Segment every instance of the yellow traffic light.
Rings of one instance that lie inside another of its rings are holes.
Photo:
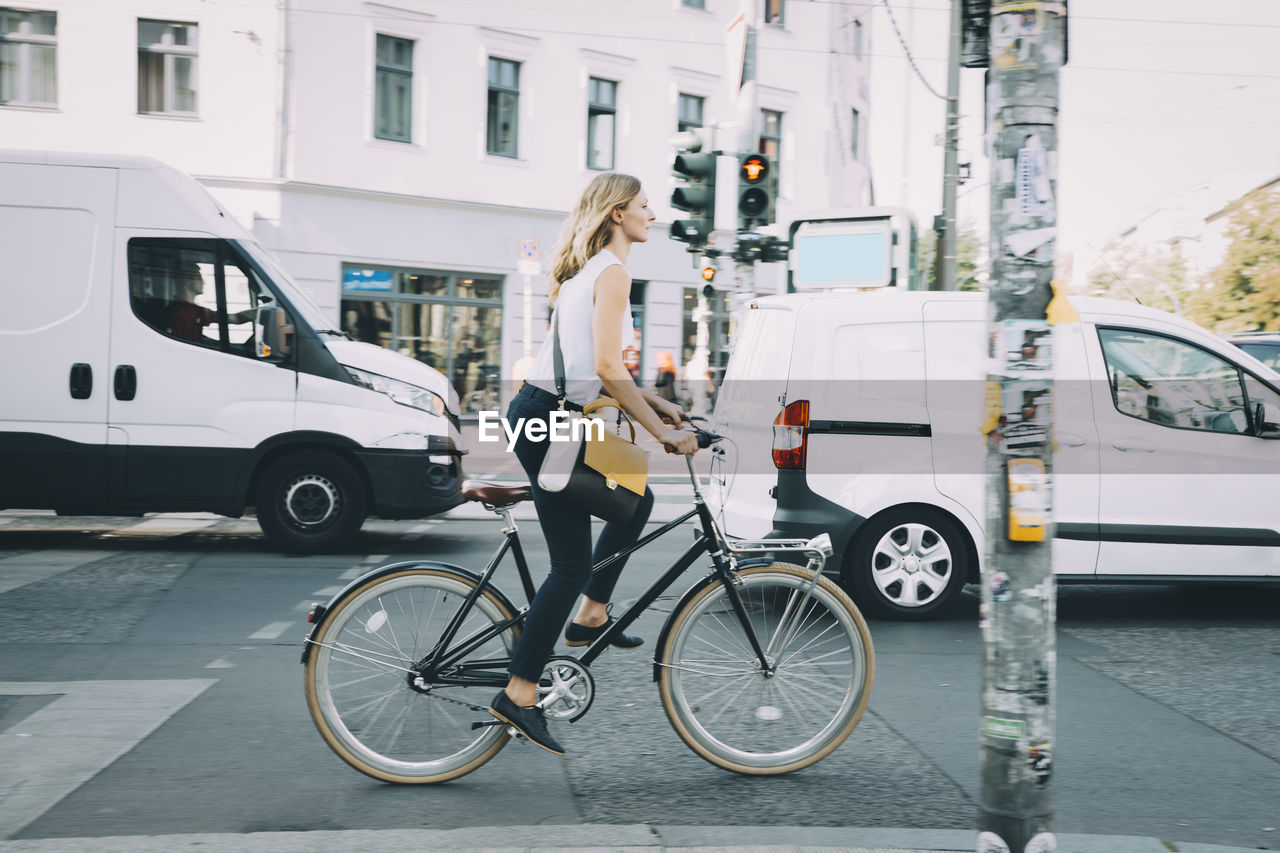
[[[762,180],[768,174],[768,163],[762,156],[756,155],[750,155],[741,162],[741,167],[746,183],[755,184]]]
[[[715,267],[709,265],[703,267],[701,271],[702,278],[707,282],[712,282],[714,279],[717,271]]]

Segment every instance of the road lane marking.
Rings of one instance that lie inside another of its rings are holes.
[[[212,526],[221,519],[217,517],[203,518],[184,516],[170,516],[166,515],[145,520],[113,531],[114,537],[141,536],[166,537],[177,536]]]
[[[329,598],[341,591],[342,587],[336,586],[329,586],[312,593],[313,596],[320,597]]]
[[[0,559],[0,594],[62,573],[101,559],[107,556],[99,552],[71,551],[59,551],[53,550],[14,556]]]
[[[203,668],[218,669],[233,668],[235,665],[224,657],[221,657],[208,664]]]
[[[291,628],[295,623],[291,621],[283,622],[272,622],[256,632],[250,635],[248,639],[255,640],[273,640],[279,638],[283,633]]]
[[[11,837],[122,756],[166,722],[174,714],[215,683],[216,679],[89,681],[71,682],[0,682],[0,695],[58,695],[59,698],[0,733],[4,761],[0,763],[0,838]]]

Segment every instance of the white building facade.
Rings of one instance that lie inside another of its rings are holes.
[[[545,261],[568,211],[592,176],[608,169],[640,177],[658,218],[652,239],[629,258],[642,382],[652,381],[661,350],[686,363],[694,348],[692,308],[702,283],[683,244],[669,240],[672,137],[681,128],[735,120],[725,30],[741,11],[740,0],[575,0],[468,3],[456,0],[0,0],[0,146],[152,155],[199,178],[282,263],[299,284],[353,336],[405,352],[443,370],[472,409],[494,405],[491,393],[525,353],[524,276],[518,263],[536,244]],[[780,223],[793,211],[865,205],[871,199],[865,148],[869,68],[863,50],[871,3],[764,0],[758,50],[760,148],[778,158]],[[727,298],[712,299],[711,352],[713,366],[727,359]],[[546,328],[545,279],[530,276],[534,295],[529,346],[535,353]],[[780,290],[786,273],[777,264],[760,266],[759,290]],[[732,289],[727,270],[716,286]]]

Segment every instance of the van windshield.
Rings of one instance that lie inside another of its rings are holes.
[[[273,258],[255,242],[238,240],[233,242],[250,257],[252,261],[262,268],[274,287],[278,288],[294,310],[300,315],[300,319],[318,333],[331,332],[346,337],[320,307],[315,304],[292,280]]]

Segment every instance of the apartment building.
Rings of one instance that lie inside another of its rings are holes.
[[[196,176],[275,255],[300,285],[353,336],[404,352],[443,370],[473,407],[493,403],[484,393],[524,355],[526,344],[535,352],[546,331],[545,278],[525,273],[534,255],[548,258],[561,223],[583,186],[601,170],[622,170],[641,178],[659,219],[649,243],[632,252],[633,306],[642,381],[652,380],[661,350],[685,364],[694,348],[693,308],[702,283],[683,244],[668,239],[671,138],[679,129],[735,119],[726,28],[740,13],[740,0],[475,0],[24,0],[13,6],[0,0],[0,146],[152,155]],[[761,0],[763,22],[758,40],[759,148],[776,157],[781,182],[778,214],[869,203],[869,171],[865,160],[870,2]],[[728,299],[712,299],[710,359],[722,364],[729,332]],[[786,278],[779,265],[763,265],[758,289],[776,291]],[[528,324],[524,315],[526,277],[534,294]],[[727,272],[716,285],[732,288]]]

